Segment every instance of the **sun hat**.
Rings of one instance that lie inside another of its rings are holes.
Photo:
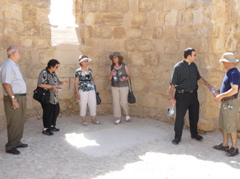
[[[87,57],[85,57],[79,60],[79,64],[84,61],[87,60],[90,62],[91,60],[92,62],[92,59]]]
[[[234,54],[230,52],[225,52],[227,53],[224,53],[222,57],[219,61],[220,62],[225,62],[234,63],[239,61],[239,60],[235,58]]]
[[[109,55],[110,60],[113,60],[113,56],[118,56],[120,60],[123,60],[125,58],[118,52],[113,52],[113,54]]]

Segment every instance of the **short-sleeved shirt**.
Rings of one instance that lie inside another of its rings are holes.
[[[94,85],[92,83],[93,73],[91,69],[89,68],[88,67],[88,72],[86,73],[82,71],[82,68],[78,68],[80,69],[77,69],[75,73],[75,77],[79,78],[78,90],[80,90],[84,92],[92,90],[94,90]]]
[[[225,75],[223,79],[222,84],[220,89],[220,93],[223,93],[231,89],[231,85],[238,85],[238,89],[240,86],[240,74],[237,68],[233,68],[229,70],[228,71]],[[233,96],[235,97],[239,96],[238,95],[238,93]]]
[[[1,68],[1,80],[2,84],[5,83],[7,83],[11,85],[12,91],[15,94],[25,94],[27,91],[27,87],[22,75],[22,74],[19,69],[18,65],[13,61],[11,59],[7,59],[3,64]],[[3,93],[6,97],[7,94],[3,87]]]
[[[60,81],[59,80],[55,72],[50,73],[47,68],[45,69],[44,69],[40,72],[38,80],[38,84],[36,85],[41,85],[45,84],[55,86],[59,86]],[[58,91],[56,91],[50,90],[50,102],[51,104],[55,104],[59,103],[58,95]]]
[[[116,72],[116,76],[112,78],[111,85],[111,86],[116,87],[124,87],[129,86],[128,81],[120,81],[121,78],[126,78],[127,76],[127,74],[125,68],[126,65],[124,64],[121,65],[123,66],[119,69],[115,69],[112,65],[111,67],[111,71],[114,69]]]
[[[201,77],[199,73],[198,69],[195,63],[194,62],[190,63],[189,63],[184,60],[179,62],[174,66],[170,83],[171,84],[175,85],[176,90],[192,91],[198,89],[198,81]]]

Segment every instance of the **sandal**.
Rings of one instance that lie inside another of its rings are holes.
[[[213,148],[217,150],[221,150],[227,152],[229,151],[229,146],[223,146],[222,143],[221,144],[213,146]]]
[[[126,116],[126,122],[130,122],[131,120],[130,116]]]
[[[83,126],[87,126],[89,124],[86,122],[87,121],[83,122],[82,123]]]
[[[91,122],[94,124],[101,124],[101,122],[97,120]]]
[[[113,123],[117,125],[118,124],[122,122],[120,121],[122,120],[118,119]]]
[[[232,147],[230,149],[226,154],[226,156],[230,156],[228,157],[233,156],[240,154],[239,153],[239,152],[238,148],[234,149],[236,148]]]

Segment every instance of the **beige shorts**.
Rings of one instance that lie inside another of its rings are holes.
[[[238,99],[233,99],[229,100],[221,102],[221,105],[219,117],[219,128],[224,130],[228,133],[238,132],[237,131],[237,126],[238,114],[239,104]]]

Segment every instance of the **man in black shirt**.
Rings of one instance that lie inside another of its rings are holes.
[[[202,83],[210,88],[210,84],[200,76],[197,66],[194,62],[196,58],[196,51],[192,48],[187,48],[184,52],[184,60],[180,61],[174,66],[170,83],[169,92],[169,102],[170,106],[173,106],[176,100],[176,117],[174,129],[175,133],[174,141],[173,139],[172,143],[176,145],[181,141],[182,133],[184,122],[184,117],[188,109],[189,112],[189,117],[190,129],[191,137],[196,140],[200,141],[204,138],[198,134],[197,130],[197,126],[199,119],[199,104],[197,91],[198,89],[198,82]],[[173,95],[175,90],[175,96]]]

